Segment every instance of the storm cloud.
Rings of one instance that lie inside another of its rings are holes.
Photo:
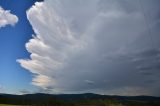
[[[19,59],[17,60],[21,65],[23,67],[34,74],[32,82],[33,85],[37,86],[50,93],[77,93],[90,92],[104,94],[135,95],[160,95],[159,89],[160,81],[159,62],[160,64],[160,36],[159,38],[160,31],[158,28],[160,24],[158,0],[153,1],[149,0],[140,0],[142,4],[140,4],[139,0],[134,1],[128,0],[88,0],[84,1],[80,0],[46,0],[43,2],[36,2],[27,12],[27,17],[34,30],[36,35],[26,43],[26,49],[30,54],[31,52],[30,59]],[[148,13],[147,18],[143,15]]]

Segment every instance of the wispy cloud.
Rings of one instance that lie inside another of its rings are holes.
[[[0,85],[0,93],[4,93],[4,91],[5,89],[3,85]]]
[[[23,89],[19,91],[19,94],[22,95],[27,94],[31,94],[31,92],[29,90]]]
[[[29,59],[21,59],[17,60],[21,65],[23,67],[33,73],[34,77],[31,84],[38,86],[48,92],[55,93],[70,93],[90,91],[90,92],[103,93],[111,92],[113,93],[117,90],[119,95],[123,93],[121,88],[127,88],[129,96],[129,92],[134,90],[139,92],[139,94],[153,94],[158,91],[157,85],[148,86],[151,83],[146,83],[147,80],[155,80],[147,76],[143,77],[136,71],[139,71],[138,66],[142,66],[145,64],[150,64],[150,61],[142,62],[141,60],[140,64],[138,60],[150,57],[154,58],[157,52],[151,53],[146,52],[144,56],[143,51],[154,49],[150,44],[150,40],[144,23],[144,17],[142,12],[136,2],[124,0],[120,1],[118,0],[114,1],[108,0],[89,0],[85,1],[77,0],[71,0],[67,1],[61,0],[46,0],[43,2],[38,2],[27,11],[27,16],[36,34],[26,44],[26,48],[31,54]],[[155,35],[159,34],[159,30],[155,30]],[[154,17],[151,21],[158,22]],[[158,36],[154,36],[156,40]],[[156,46],[160,43],[156,42]],[[112,91],[112,89],[116,90]],[[143,89],[145,89],[143,93]]]
[[[5,26],[8,25],[13,25],[18,22],[18,17],[15,15],[9,12],[11,11],[8,10],[4,10],[1,6],[0,9],[0,28]]]
[[[86,83],[89,84],[93,85],[94,83],[94,81],[89,80],[85,80]]]

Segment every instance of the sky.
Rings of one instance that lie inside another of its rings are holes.
[[[160,96],[160,45],[160,13],[159,0],[102,0],[88,0],[84,1],[80,0],[46,0],[42,1],[30,0],[19,0],[18,3],[14,0],[0,0],[0,48],[1,52],[0,59],[0,93],[24,94],[27,93],[49,93],[53,94],[70,93],[94,93],[110,95],[125,95],[129,96],[140,95],[145,95]]]

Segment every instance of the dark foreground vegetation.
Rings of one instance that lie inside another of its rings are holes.
[[[101,95],[88,93],[86,94],[65,94],[59,95],[41,94],[36,94],[18,95],[0,94],[0,104],[4,104],[8,105],[12,104],[13,105],[18,105],[23,106],[21,105],[30,106],[160,106],[160,97],[142,96],[129,96],[131,97],[123,96],[113,96]],[[3,105],[0,105],[1,106]]]

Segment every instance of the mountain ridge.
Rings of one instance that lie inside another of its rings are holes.
[[[17,105],[21,104],[26,104],[30,105],[35,104],[39,105],[42,104],[49,104],[47,103],[56,104],[63,104],[59,106],[71,106],[71,104],[91,103],[96,103],[98,104],[102,102],[103,100],[103,103],[110,101],[117,103],[130,104],[135,104],[135,103],[140,105],[143,106],[143,105],[148,106],[152,106],[151,103],[154,106],[160,106],[160,97],[148,96],[127,96],[109,95],[103,95],[91,93],[77,94],[50,94],[40,93],[36,93],[34,94],[26,94],[22,95],[6,94],[0,94],[0,104],[12,104]],[[133,106],[131,105],[126,105],[129,106]],[[137,105],[132,105],[135,106]]]

